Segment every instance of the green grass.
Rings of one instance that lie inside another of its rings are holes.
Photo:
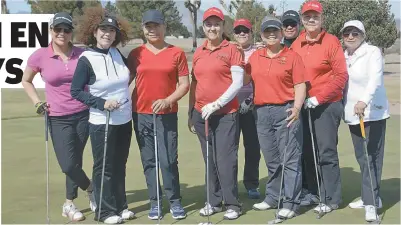
[[[35,116],[33,107],[28,98],[22,90],[6,90],[1,90],[2,98],[2,223],[15,223],[21,224],[46,223],[46,171],[44,129],[43,118]],[[181,188],[183,198],[182,202],[188,213],[187,219],[177,222],[172,219],[167,206],[165,210],[165,216],[161,223],[166,224],[197,224],[206,220],[198,215],[198,210],[205,204],[204,177],[204,165],[197,137],[189,133],[186,126],[186,98],[180,103],[179,136],[179,165]],[[352,210],[345,206],[360,195],[360,172],[354,154],[349,132],[343,123],[340,128],[339,139],[339,153],[341,170],[343,202],[340,209],[318,220],[310,208],[304,209],[301,215],[284,223],[311,224],[345,224],[359,224],[364,223],[364,210]],[[400,224],[400,116],[392,116],[388,123],[381,192],[385,207],[381,211],[384,215],[383,224]],[[129,208],[136,213],[138,218],[126,223],[139,224],[155,224],[155,221],[148,220],[147,215],[148,205],[146,185],[135,137],[133,137],[127,167],[126,188]],[[61,207],[65,197],[65,178],[60,169],[55,157],[51,142],[49,142],[50,160],[50,217],[52,223],[63,224],[68,223],[67,219],[61,216]],[[220,213],[211,217],[213,223],[242,224],[265,224],[274,217],[274,210],[259,212],[251,210],[252,204],[257,201],[248,200],[242,182],[242,176],[244,156],[244,149],[240,146],[239,155],[239,178],[240,198],[243,203],[245,214],[235,221],[221,221],[223,214]],[[93,219],[94,214],[89,211],[88,201],[84,192],[80,191],[80,196],[76,201],[77,206],[82,209],[87,218],[83,223],[96,223]],[[84,154],[84,170],[91,176],[92,159],[89,141]],[[267,171],[263,158],[260,164],[261,183],[260,188],[264,194],[264,185],[267,180]],[[168,206],[165,200],[163,205]]]

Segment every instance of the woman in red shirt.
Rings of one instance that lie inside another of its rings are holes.
[[[154,10],[148,10],[143,15],[142,22],[144,35],[147,41],[146,43],[130,52],[128,59],[128,63],[131,74],[131,82],[135,78],[135,88],[132,95],[134,128],[141,155],[142,164],[144,169],[151,205],[148,218],[156,221],[161,216],[161,202],[157,202],[156,162],[153,129],[153,113],[157,114],[156,118],[158,149],[158,157],[162,174],[164,188],[168,199],[170,203],[170,211],[174,219],[182,219],[187,216],[181,204],[181,200],[178,165],[178,143],[177,118],[178,106],[177,101],[183,97],[189,90],[189,72],[185,53],[179,48],[165,42],[164,37],[166,30],[165,20],[163,15],[160,11]]]
[[[207,40],[196,51],[193,58],[192,79],[189,103],[189,115],[190,121],[193,125],[200,141],[204,159],[206,164],[206,148],[205,119],[209,124],[209,165],[209,179],[210,203],[200,210],[200,216],[206,216],[222,211],[222,203],[224,200],[225,205],[228,209],[224,216],[225,219],[237,219],[241,214],[241,205],[238,198],[237,174],[238,172],[237,155],[239,144],[239,129],[238,112],[239,104],[236,96],[243,83],[243,56],[235,44],[230,44],[224,37],[223,31],[224,21],[224,15],[220,9],[213,7],[205,11],[203,18],[203,27]]]
[[[294,217],[299,207],[300,203],[299,197],[301,192],[302,171],[301,166],[302,144],[302,125],[299,119],[301,109],[306,95],[305,74],[305,69],[301,57],[296,53],[281,43],[283,37],[282,22],[274,17],[265,17],[261,25],[261,29],[262,39],[266,47],[259,49],[252,54],[248,61],[246,69],[254,84],[254,94],[255,114],[257,131],[262,153],[264,156],[270,178],[266,185],[266,195],[263,202],[254,205],[253,208],[257,210],[264,210],[279,207],[281,208],[277,215],[282,219],[288,219]],[[283,201],[279,203],[280,193],[285,196]],[[245,83],[248,83],[250,79],[247,75]],[[282,173],[284,173],[283,183],[281,184]]]
[[[348,75],[345,58],[341,44],[337,37],[328,33],[322,28],[323,20],[323,9],[321,4],[317,1],[313,0],[305,3],[302,7],[301,14],[302,22],[306,30],[293,42],[291,48],[301,56],[305,64],[306,73],[310,84],[308,88],[307,98],[305,102],[305,109],[303,114],[304,128],[304,139],[303,154],[305,181],[307,189],[304,193],[301,201],[301,205],[319,204],[318,191],[318,186],[315,167],[312,142],[310,134],[309,119],[309,112],[312,125],[311,129],[314,136],[317,161],[322,182],[320,186],[321,191],[320,195],[322,204],[318,206],[313,210],[318,213],[327,213],[338,208],[341,201],[341,183],[339,162],[337,149],[338,137],[338,130],[344,110],[342,101],[344,88],[348,79]]]

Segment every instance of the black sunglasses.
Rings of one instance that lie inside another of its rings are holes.
[[[234,29],[234,33],[237,34],[237,35],[242,33],[242,31],[245,35],[246,34],[250,33],[250,29],[244,28],[236,28],[238,29]]]
[[[352,34],[353,37],[357,37],[361,34],[358,32],[345,32],[344,34],[343,32],[343,37],[348,37]]]
[[[287,22],[283,23],[283,27],[287,28],[288,26],[295,27],[299,24],[298,23],[294,21],[295,22]]]
[[[72,29],[66,28],[54,27],[53,30],[57,33],[61,33],[64,29],[64,33],[68,34],[72,32]]]

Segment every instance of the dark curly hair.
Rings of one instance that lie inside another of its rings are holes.
[[[132,28],[129,22],[124,18],[120,16],[113,15],[109,13],[104,9],[101,6],[89,7],[85,9],[83,14],[78,20],[78,26],[76,30],[77,36],[77,41],[88,46],[95,46],[97,42],[93,34],[98,28],[100,23],[107,17],[114,17],[117,21],[120,31],[117,31],[115,40],[112,44],[113,48],[114,47],[121,43],[122,46],[125,46],[128,41],[132,38]]]

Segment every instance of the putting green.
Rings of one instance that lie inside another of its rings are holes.
[[[14,223],[22,224],[41,223],[46,223],[46,171],[44,129],[44,123],[43,118],[35,116],[32,105],[22,90],[3,90],[2,96],[2,222],[7,224]],[[187,99],[180,101],[179,126],[179,165],[181,189],[183,198],[182,202],[188,214],[187,219],[178,222],[172,219],[168,207],[168,203],[164,198],[164,217],[161,224],[197,224],[201,222],[206,222],[206,218],[199,217],[199,209],[204,206],[205,199],[204,178],[204,165],[197,137],[188,132],[186,124],[187,116],[186,110]],[[364,224],[364,210],[351,210],[346,205],[360,195],[360,176],[359,167],[355,158],[348,128],[342,123],[339,135],[339,153],[341,170],[343,203],[339,209],[318,220],[310,208],[303,209],[301,215],[285,223],[312,224],[334,224]],[[384,214],[383,223],[388,224],[400,224],[400,116],[393,116],[388,122],[381,193],[384,206],[380,213]],[[126,188],[129,208],[136,213],[137,218],[126,223],[139,224],[156,224],[158,221],[150,221],[147,217],[149,207],[146,186],[135,137],[133,137],[127,167]],[[275,210],[263,211],[255,211],[250,208],[257,201],[247,199],[246,193],[242,181],[242,176],[244,157],[244,150],[241,145],[239,152],[239,184],[240,198],[243,204],[244,214],[239,219],[232,221],[222,221],[223,213],[211,216],[212,223],[241,224],[265,224],[274,217]],[[65,176],[62,174],[54,154],[51,142],[49,142],[50,160],[50,215],[51,223],[63,224],[68,223],[67,219],[61,216],[61,209],[65,196]],[[87,219],[81,223],[97,223],[93,219],[94,215],[89,209],[88,199],[81,190],[75,204],[84,212]],[[84,154],[84,170],[91,176],[92,157],[89,141]],[[261,190],[264,194],[264,185],[267,180],[267,171],[263,158],[260,164]]]

